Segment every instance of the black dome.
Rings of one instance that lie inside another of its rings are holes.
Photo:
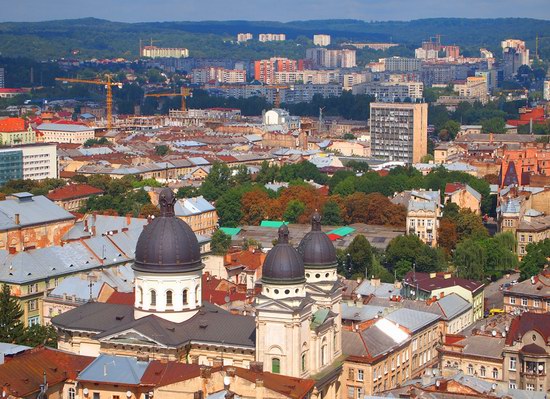
[[[138,271],[164,273],[185,272],[203,269],[201,259],[200,248],[195,234],[187,224],[175,216],[174,210],[175,196],[171,189],[165,187],[161,192],[159,197],[160,209],[160,216],[156,218],[149,224],[145,226],[138,240],[135,253],[135,260],[133,269]]]
[[[315,212],[312,217],[312,228],[310,232],[306,234],[298,246],[298,250],[302,256],[304,264],[307,268],[311,267],[324,268],[328,266],[335,265],[337,262],[335,247],[327,235],[321,229],[321,217],[318,212]]]
[[[289,243],[289,233],[287,225],[284,225],[279,228],[278,235],[279,233],[278,243],[269,252],[264,262],[262,270],[262,281],[267,283],[284,284],[288,284],[301,283],[305,282],[305,276],[304,265],[301,257],[297,251]]]

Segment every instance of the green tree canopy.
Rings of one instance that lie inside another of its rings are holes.
[[[229,168],[225,163],[215,162],[212,166],[210,172],[202,184],[200,190],[202,195],[209,201],[215,201],[230,188],[230,181],[231,173]]]
[[[341,210],[339,206],[335,201],[330,200],[325,203],[323,208],[322,217],[321,221],[323,225],[338,226],[344,224],[341,215]]]
[[[225,255],[231,246],[231,236],[218,229],[213,233],[211,241],[211,250],[214,255]]]
[[[544,267],[548,266],[548,258],[550,258],[550,239],[546,239],[537,243],[531,243],[526,247],[527,253],[523,258],[519,267],[520,269],[520,278],[523,280],[527,279],[540,273]]]
[[[20,344],[23,342],[25,329],[21,319],[23,316],[23,311],[21,308],[17,299],[11,295],[10,288],[7,284],[3,284],[0,294],[0,342]]]
[[[353,276],[368,277],[367,273],[371,274],[373,271],[371,267],[373,263],[373,248],[365,236],[360,234],[355,237],[347,248],[347,254],[349,254],[349,258],[350,274]]]

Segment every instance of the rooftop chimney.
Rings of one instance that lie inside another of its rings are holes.
[[[20,215],[21,214],[17,213],[14,215],[15,219],[15,224],[19,225],[20,223]]]

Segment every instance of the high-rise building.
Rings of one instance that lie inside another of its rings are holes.
[[[503,50],[503,63],[504,79],[511,79],[517,72],[520,66],[525,65],[530,65],[529,54],[529,49],[527,49],[524,41],[515,39],[508,39],[501,42],[501,46]]]
[[[421,70],[422,63],[420,59],[416,58],[395,57],[391,57],[380,60],[384,62],[385,67],[385,71],[392,72],[415,72]]]
[[[271,84],[275,83],[275,72],[290,72],[298,70],[298,65],[297,61],[285,58],[272,58],[268,59],[255,61],[254,77],[256,81],[257,80],[266,84]]]
[[[550,79],[549,81],[548,79],[544,81],[543,94],[543,96],[544,100],[549,101],[550,101]]]
[[[445,54],[446,58],[458,59],[460,54],[460,50],[459,46],[453,45],[448,45],[450,46],[445,46]]]
[[[219,67],[207,67],[203,68],[196,68],[192,70],[192,75],[191,77],[192,83],[196,83],[201,84],[208,83],[214,81],[218,83],[230,84],[241,83],[246,83],[246,71],[237,69],[227,69]]]
[[[239,33],[237,36],[237,41],[240,42],[245,42],[253,39],[253,37],[252,33]]]
[[[351,49],[331,50],[323,48],[312,48],[306,50],[306,59],[311,61],[316,67],[333,68],[351,68],[356,67],[356,51]]]
[[[428,105],[424,103],[389,103],[378,102],[370,104],[370,117],[371,147],[373,156],[391,161],[400,161],[408,164],[420,162],[421,158],[427,154],[427,133]]]
[[[152,58],[185,58],[189,57],[189,50],[185,48],[162,48],[154,46],[144,46],[142,49],[142,56]]]
[[[315,44],[313,45],[325,47],[323,46],[329,46],[331,42],[331,36],[329,35],[323,34],[313,35],[313,42]]]
[[[4,88],[5,86],[5,71],[4,67],[0,67],[0,88]]]
[[[285,41],[286,39],[286,35],[284,34],[279,34],[267,33],[263,34],[259,34],[259,40],[260,42],[279,41]]]

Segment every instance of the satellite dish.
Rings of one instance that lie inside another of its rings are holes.
[[[231,382],[231,380],[229,376],[225,376],[223,380],[224,381],[224,385],[227,387],[229,387]]]
[[[492,334],[493,337],[495,337],[497,333],[496,332],[494,329],[491,334]]]
[[[226,303],[229,303],[230,301],[230,297],[229,296],[225,296],[224,300],[225,300]]]

